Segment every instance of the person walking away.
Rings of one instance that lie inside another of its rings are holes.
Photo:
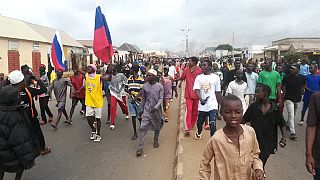
[[[126,120],[130,119],[129,118],[129,114],[127,105],[126,100],[125,92],[125,88],[127,84],[127,77],[122,73],[120,73],[121,66],[117,65],[118,66],[112,66],[112,77],[110,83],[110,95],[111,93],[110,100],[110,106],[111,122],[110,129],[114,129],[116,127],[115,124],[115,119],[117,112],[117,103],[119,104],[122,111],[126,116]]]
[[[310,105],[307,119],[306,124],[307,124],[306,133],[306,162],[305,164],[308,171],[308,172],[314,176],[314,180],[320,180],[320,115],[320,93],[313,93],[315,94],[311,95],[310,101]]]
[[[141,102],[141,95],[140,93],[144,83],[144,79],[140,76],[138,74],[140,68],[139,65],[133,65],[131,69],[131,77],[128,78],[128,84],[126,90],[127,91],[129,95],[128,100],[128,104],[130,113],[132,120],[132,124],[134,133],[131,139],[134,140],[138,139],[137,138],[137,134],[136,125],[137,118],[141,123],[141,118],[139,115],[140,109],[139,111],[139,106]]]
[[[34,78],[29,74],[24,75],[21,71],[16,70],[11,72],[8,76],[8,80],[10,81],[11,86],[18,90],[19,94],[19,99],[20,105],[22,108],[22,110],[26,112],[31,128],[34,134],[36,134],[36,137],[40,145],[41,151],[41,155],[45,155],[51,152],[51,148],[46,146],[46,144],[43,133],[40,126],[38,115],[38,113],[35,107],[35,103],[33,98],[38,95],[45,93],[47,89],[41,80],[36,80],[37,84],[40,88],[41,89],[32,88],[29,86],[30,82],[26,83],[27,78],[25,77],[29,77],[28,81],[31,81],[30,77]],[[30,73],[29,71],[25,71],[25,73]]]
[[[270,100],[276,102],[276,99],[281,99],[281,81],[279,73],[276,71],[272,70],[272,60],[268,59],[264,61],[264,70],[259,73],[258,82],[259,83],[267,85],[271,88],[271,93],[269,97]],[[278,101],[277,103],[279,103]]]
[[[300,69],[299,74],[305,77],[310,74],[310,67],[307,63],[307,60],[305,59],[303,59],[300,65]]]
[[[49,120],[49,123],[51,123],[53,119],[53,115],[51,111],[49,106],[48,106],[50,90],[50,84],[49,80],[47,76],[46,70],[46,66],[43,64],[41,64],[39,68],[40,80],[43,82],[47,89],[47,92],[42,94],[38,96],[39,100],[41,116],[41,120],[40,125],[45,125]],[[46,112],[49,117],[49,119],[47,122],[46,114]]]
[[[206,119],[206,117],[209,117],[210,134],[212,137],[216,130],[216,121],[218,110],[218,102],[220,102],[221,98],[221,93],[220,78],[216,75],[212,73],[212,62],[207,59],[208,60],[203,60],[201,64],[202,74],[196,77],[194,84],[193,90],[195,91],[198,98],[200,102],[198,109],[199,110],[198,114],[197,127],[197,132],[195,133],[195,137],[197,140],[201,139],[202,127]]]
[[[206,146],[200,162],[199,179],[202,180],[209,180],[210,178],[215,180],[226,179],[236,179],[251,180],[255,179],[259,180],[263,180],[263,164],[259,157],[260,152],[254,129],[248,126],[240,124],[243,114],[242,101],[236,96],[232,95],[228,95],[222,99],[220,111],[226,124],[223,128],[219,129],[209,140]],[[239,156],[239,152],[241,152],[241,156]]]
[[[306,86],[305,91],[303,97],[303,107],[301,113],[301,119],[298,125],[302,126],[304,123],[304,119],[306,112],[308,109],[311,95],[315,93],[320,91],[320,77],[317,73],[317,65],[313,64],[311,64],[310,67],[310,74],[306,76]]]
[[[54,91],[54,92],[56,99],[57,102],[56,107],[58,107],[58,114],[57,119],[56,121],[51,123],[51,126],[55,129],[57,129],[58,124],[61,118],[62,114],[64,115],[66,119],[63,123],[72,124],[72,122],[69,118],[65,108],[67,95],[67,86],[70,86],[71,97],[73,97],[74,92],[74,88],[71,82],[67,79],[62,77],[63,75],[63,71],[62,69],[58,69],[57,72],[57,79],[54,80],[51,87]]]
[[[176,71],[175,62],[173,61],[171,61],[167,64],[169,64],[169,67],[168,66],[164,66],[163,69],[163,75],[164,73],[164,68],[167,67],[169,68],[168,71],[168,75],[173,79],[172,81],[172,85],[171,87],[172,89],[171,97],[170,99],[172,103],[173,97],[173,92],[175,92],[176,99],[178,95],[177,93],[177,89],[176,86],[177,86],[175,81],[173,81],[175,78],[176,80],[176,77],[178,73],[177,69]]]
[[[254,102],[255,94],[255,89],[257,85],[257,82],[259,75],[253,71],[254,69],[254,64],[252,63],[248,63],[245,74],[247,79],[247,85],[246,98],[246,102],[247,106],[249,106]]]
[[[299,72],[299,66],[295,64],[294,64],[290,66],[291,72],[284,77],[283,82],[283,91],[285,96],[284,98],[288,114],[288,119],[287,123],[289,127],[290,135],[290,139],[296,139],[297,137],[295,132],[295,128],[294,124],[295,124],[294,118],[300,103],[302,95],[303,94],[306,83],[304,76],[300,75]]]
[[[236,77],[237,78],[233,81],[229,83],[227,90],[227,94],[232,94],[238,97],[242,102],[243,112],[245,112],[247,108],[247,105],[245,99],[245,94],[247,91],[247,83],[242,80],[243,72],[241,69],[238,69],[235,75]]]
[[[74,75],[71,76],[70,79],[72,85],[74,89],[74,93],[69,96],[72,98],[72,105],[70,111],[70,122],[72,122],[72,118],[74,113],[75,108],[80,100],[81,106],[80,114],[85,115],[86,108],[85,103],[85,97],[84,80],[84,76],[80,72],[78,68],[75,69],[73,69]]]
[[[180,81],[178,87],[181,88],[182,81],[186,80],[185,91],[186,109],[186,118],[185,131],[185,135],[188,136],[190,135],[190,130],[194,127],[197,120],[199,99],[198,99],[197,95],[193,89],[194,84],[196,77],[202,73],[202,72],[201,68],[197,66],[197,64],[199,60],[197,57],[192,57],[189,59],[189,63],[188,67],[186,67],[181,76],[178,80]]]
[[[287,139],[286,136],[286,123],[282,114],[282,113],[276,103],[269,100],[269,96],[271,92],[271,90],[269,86],[262,84],[258,84],[256,90],[256,101],[252,104],[251,104],[241,120],[243,124],[250,122],[251,127],[255,130],[257,139],[261,153],[260,153],[259,157],[263,163],[263,167],[265,167],[267,160],[271,154],[275,154],[277,152],[278,136],[278,126],[281,131],[282,137],[279,143],[280,147],[285,147]]]
[[[30,169],[35,165],[34,161],[36,157],[40,155],[40,148],[39,143],[34,132],[33,131],[28,118],[19,105],[19,94],[18,90],[12,86],[8,86],[0,88],[0,153],[0,179],[3,180],[4,178],[5,172],[16,173],[15,179],[20,180],[22,177],[23,171]],[[25,80],[21,72],[21,79],[16,79],[16,83],[21,83],[17,81],[21,81]]]
[[[155,149],[159,147],[159,141],[160,129],[161,129],[163,125],[162,112],[161,104],[163,101],[163,96],[164,92],[163,87],[160,83],[156,82],[156,78],[157,74],[156,70],[150,69],[147,74],[146,81],[148,83],[145,83],[141,91],[142,99],[142,101],[140,105],[140,112],[139,112],[142,118],[140,129],[140,136],[139,147],[137,151],[136,152],[136,156],[141,156],[143,151],[143,147],[145,143],[145,137],[149,129],[154,131],[154,141],[153,145]]]
[[[168,73],[169,73],[169,68],[170,67],[166,66],[164,68],[164,75],[162,76],[160,81],[164,88],[163,103],[164,114],[164,118],[165,122],[168,122],[169,114],[168,116],[169,110],[170,99],[172,98],[172,93],[173,93],[172,89],[173,79]]]

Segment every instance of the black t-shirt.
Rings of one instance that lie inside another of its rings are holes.
[[[270,109],[268,110],[266,114],[263,114],[263,113],[260,108],[260,104],[257,103],[257,102],[253,102],[255,103],[251,104],[245,113],[243,117],[242,123],[245,123],[250,122],[251,127],[255,130],[258,143],[259,143],[259,147],[262,153],[267,154],[272,154],[276,151],[278,142],[278,133],[277,128],[280,127],[285,127],[286,123],[282,114],[278,107],[275,103],[271,103]]]
[[[303,87],[306,83],[306,80],[304,76],[300,75],[300,74],[296,76],[294,75],[289,74],[284,77],[282,82],[286,90],[285,99],[286,100],[290,100],[293,102],[300,102],[302,97],[302,91]]]

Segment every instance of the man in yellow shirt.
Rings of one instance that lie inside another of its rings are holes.
[[[109,78],[105,78],[100,75],[101,74],[95,74],[97,69],[95,65],[92,64],[87,67],[87,72],[85,82],[85,95],[86,115],[88,123],[92,130],[91,134],[90,139],[95,141],[96,142],[102,141],[101,140],[100,132],[101,126],[101,120],[103,104],[102,79],[103,80],[109,80]]]

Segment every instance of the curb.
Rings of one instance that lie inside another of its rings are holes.
[[[185,111],[185,107],[184,90],[183,92],[184,86],[184,82],[182,86],[180,89],[180,94],[178,114],[178,125],[177,132],[176,147],[175,160],[174,171],[174,175],[173,179],[176,180],[182,180],[183,178],[183,155],[184,147],[183,149],[184,130],[184,125]]]

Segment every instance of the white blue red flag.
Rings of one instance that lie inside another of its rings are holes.
[[[95,20],[95,26],[94,37],[93,48],[95,56],[104,62],[109,63],[110,59],[112,58],[114,53],[112,43],[111,37],[110,33],[109,28],[106,21],[105,15],[102,13],[100,5],[98,5],[96,9]]]
[[[59,31],[57,30],[54,36],[53,41],[51,45],[51,64],[56,70],[60,69],[64,71],[66,68],[65,63],[64,65],[65,59],[65,57],[63,52],[63,48],[60,36]]]

